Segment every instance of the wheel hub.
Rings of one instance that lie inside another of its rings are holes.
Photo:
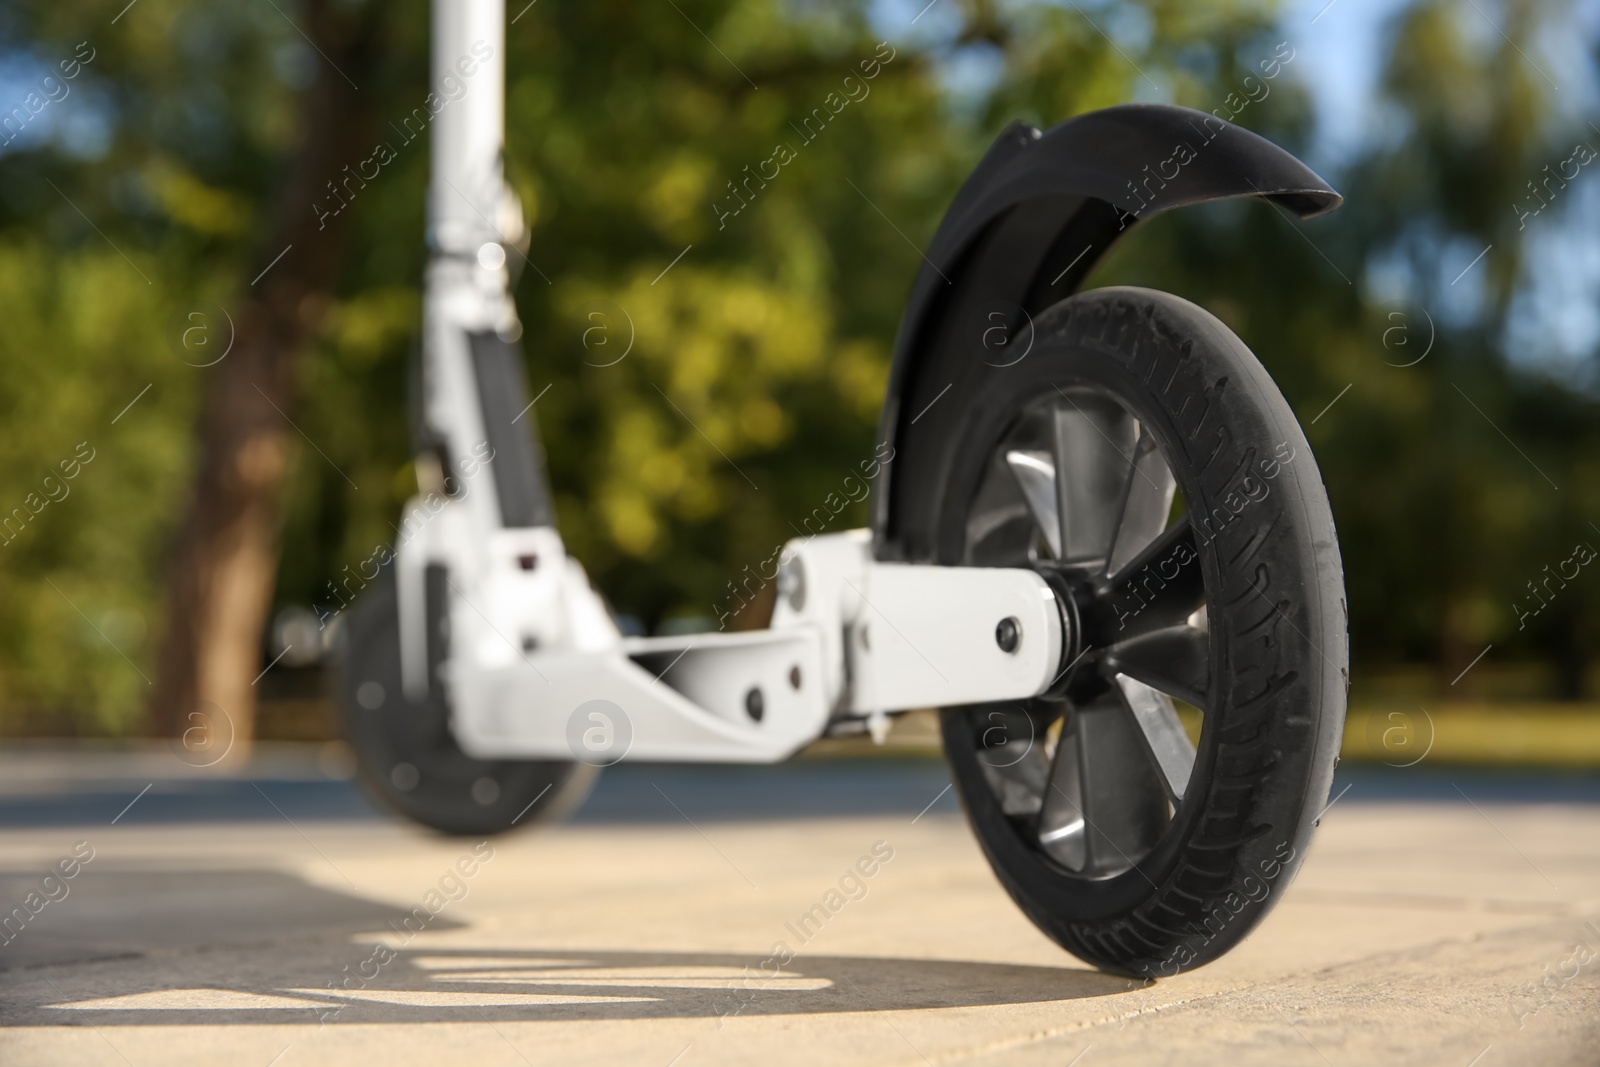
[[[1030,566],[1050,584],[1060,612],[1063,643],[1058,677],[1027,709],[1027,732],[1039,742],[1012,761],[983,759],[985,777],[1025,835],[1056,862],[1086,877],[1111,877],[1136,865],[1174,821],[1193,771],[1195,749],[1174,701],[1204,710],[1209,698],[1209,634],[1193,620],[1204,613],[1205,586],[1187,517],[1173,518],[1176,482],[1153,432],[1110,392],[1080,388],[1069,393],[1060,389],[1024,409],[993,451],[968,519],[966,557],[973,565]],[[1015,747],[1013,732],[1001,730],[1006,744]]]

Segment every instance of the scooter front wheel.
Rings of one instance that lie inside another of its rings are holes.
[[[1298,422],[1264,368],[1220,321],[1183,299],[1150,290],[1111,287],[1069,297],[1037,317],[1032,351],[1013,365],[983,369],[973,386],[948,465],[916,467],[945,511],[935,543],[943,563],[1037,568],[1059,592],[1074,636],[1063,675],[1041,699],[946,709],[941,715],[945,750],[967,815],[1000,882],[1036,925],[1070,952],[1106,970],[1138,977],[1168,976],[1213,960],[1239,942],[1279,899],[1298,868],[1328,794],[1342,730],[1346,689],[1347,630],[1341,565],[1326,492]]]
[[[427,591],[429,689],[426,701],[414,702],[403,692],[397,594],[392,572],[386,569],[351,610],[339,639],[336,698],[363,783],[381,802],[418,822],[446,834],[472,836],[495,834],[558,816],[575,807],[590,790],[599,769],[579,762],[476,759],[462,752],[450,730],[450,707],[436,672],[448,640],[442,570],[430,569]]]

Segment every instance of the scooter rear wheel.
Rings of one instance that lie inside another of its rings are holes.
[[[1064,948],[1105,970],[1138,977],[1168,976],[1213,960],[1239,942],[1279,899],[1297,869],[1327,798],[1345,715],[1347,634],[1341,565],[1326,491],[1295,416],[1260,363],[1220,321],[1181,298],[1148,290],[1111,287],[1060,301],[1036,319],[1032,351],[1011,366],[987,368],[978,375],[944,474],[911,468],[944,503],[943,528],[934,539],[942,562],[1037,568],[1062,592],[1077,635],[1063,675],[1043,699],[947,709],[941,714],[945,749],[966,813],[998,878],[1028,916]]]
[[[463,753],[450,730],[450,707],[436,671],[448,640],[441,571],[429,574],[427,616],[430,688],[425,702],[410,701],[402,689],[397,597],[393,574],[386,569],[350,611],[339,638],[336,698],[364,785],[383,803],[422,824],[450,835],[485,836],[553,818],[574,808],[590,790],[599,769],[583,763],[559,761],[480,760]]]

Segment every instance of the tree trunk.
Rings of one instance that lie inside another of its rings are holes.
[[[299,127],[304,134],[255,267],[242,304],[230,310],[234,333],[226,357],[200,372],[209,375],[197,424],[198,462],[187,512],[176,532],[170,565],[166,623],[149,714],[156,733],[184,739],[180,757],[200,765],[247,757],[255,724],[255,679],[261,668],[262,639],[277,577],[281,480],[300,439],[292,423],[297,397],[296,355],[313,337],[338,280],[346,226],[343,215],[320,217],[313,204],[330,200],[326,186],[368,149],[368,114],[357,88],[372,65],[380,5],[366,5],[368,14],[326,0],[308,0],[294,18],[322,55],[317,82],[303,96]],[[210,339],[221,348],[225,335]]]

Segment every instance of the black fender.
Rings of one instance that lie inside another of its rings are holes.
[[[1119,237],[1139,221],[1168,209],[1228,198],[1261,196],[1306,219],[1332,210],[1341,204],[1341,196],[1295,156],[1254,133],[1207,113],[1169,105],[1133,104],[1087,113],[1044,132],[1017,122],[1002,133],[958,192],[932,240],[899,327],[876,452],[890,457],[873,502],[874,553],[881,559],[933,561],[932,525],[912,502],[919,493],[925,502],[937,474],[924,459],[930,442],[953,439],[962,418],[960,382],[933,381],[927,370],[965,357],[982,369],[986,336],[1018,336],[1027,319],[1076,291]]]

